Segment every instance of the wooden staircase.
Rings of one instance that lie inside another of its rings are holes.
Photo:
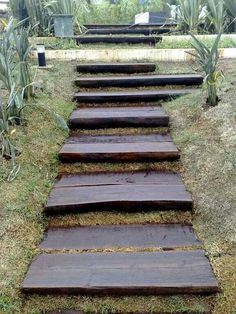
[[[154,224],[106,225],[94,226],[94,221],[92,226],[49,228],[39,248],[48,252],[39,254],[33,261],[25,278],[22,289],[25,293],[50,294],[112,295],[116,296],[178,294],[210,294],[218,292],[219,288],[209,261],[201,244],[194,234],[193,228],[186,224]],[[111,77],[98,76],[77,78],[76,85],[81,88],[124,87],[139,87],[144,86],[145,90],[132,91],[122,90],[118,92],[96,91],[78,92],[74,98],[81,106],[72,113],[69,124],[73,132],[59,153],[59,158],[63,163],[90,162],[107,162],[111,163],[159,161],[170,161],[179,159],[181,155],[168,133],[158,134],[123,135],[115,134],[98,135],[94,130],[92,135],[80,135],[74,133],[76,129],[120,128],[157,126],[169,127],[169,116],[160,105],[160,101],[194,92],[195,88],[173,88],[146,90],[146,86],[181,85],[200,85],[204,79],[198,75],[143,75]],[[55,183],[45,207],[46,215],[65,215],[95,211],[143,212],[152,211],[192,211],[193,201],[179,174],[175,172],[155,171],[149,170],[132,172],[122,169],[118,172],[102,172],[61,174]],[[79,73],[142,73],[154,71],[154,64],[117,64],[85,64],[76,66]],[[109,249],[114,250],[132,248],[133,252],[118,252],[108,253],[103,251]],[[158,101],[157,103],[140,106],[139,101]],[[126,106],[123,102],[136,102],[135,106]],[[101,102],[107,102],[107,106],[100,106]]]

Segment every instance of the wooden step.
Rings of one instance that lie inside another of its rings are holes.
[[[154,106],[148,106],[146,107],[108,107],[82,108],[75,110],[72,114],[70,118],[69,123],[71,129],[82,128],[90,129],[101,128],[131,127],[169,127],[169,117],[162,107]]]
[[[158,42],[159,42],[163,39],[161,37],[145,36],[112,36],[114,37],[108,36],[83,36],[75,37],[77,44],[94,44],[98,43],[115,44],[147,44],[153,46]]]
[[[177,148],[174,144],[169,136],[159,135],[143,135],[139,136],[135,135],[123,136],[97,136],[93,135],[91,136],[81,136],[69,138],[60,151],[59,156],[60,161],[65,162],[133,162],[152,161],[175,160],[180,159],[180,154]]]
[[[121,172],[84,174],[64,175],[56,182],[44,211],[48,214],[69,213],[73,212],[78,213],[90,211],[104,211],[108,210],[133,212],[138,211],[165,210],[181,210],[185,211],[192,210],[193,202],[191,196],[186,190],[179,175],[174,173],[167,173],[151,171],[143,171],[139,172]]]
[[[181,294],[194,294],[215,293],[219,291],[218,285],[213,273],[209,262],[203,251],[197,250],[195,251],[182,251],[135,253],[95,253],[73,254],[41,254],[34,260],[27,274],[23,284],[23,292],[27,293],[50,294],[71,294],[94,295],[140,295]]]
[[[86,34],[93,35],[97,35],[97,34],[101,35],[118,34],[138,34],[148,36],[152,34],[160,34],[169,33],[171,30],[168,28],[102,28],[98,29],[94,28],[96,29],[89,29],[84,33]]]
[[[191,226],[178,224],[144,224],[142,225],[111,225],[89,226],[69,228],[50,228],[40,246],[42,249],[53,250],[76,250],[126,248],[153,248],[172,249],[178,247],[186,247],[200,245],[193,232],[193,228]]]
[[[93,63],[95,64],[90,63],[88,64],[81,64],[77,65],[77,71],[83,73],[123,73],[127,74],[138,73],[143,73],[154,72],[156,69],[156,64],[154,63]]]
[[[198,74],[181,74],[179,75],[160,75],[138,76],[126,76],[116,77],[112,76],[108,77],[86,77],[78,78],[75,82],[77,86],[82,87],[89,88],[112,87],[128,87],[153,86],[177,85],[199,85],[203,83],[203,76]]]
[[[118,28],[145,28],[164,27],[175,27],[178,25],[175,23],[171,23],[173,22],[168,23],[168,22],[164,24],[162,23],[151,23],[127,24],[85,24],[84,26],[88,29],[97,29]]]
[[[135,102],[152,101],[167,100],[173,98],[179,97],[197,91],[194,89],[179,89],[181,90],[173,89],[166,90],[152,90],[134,91],[124,92],[126,91],[108,92],[80,92],[75,94],[74,100],[81,103],[91,103],[122,102]]]

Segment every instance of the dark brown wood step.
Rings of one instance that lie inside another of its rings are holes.
[[[203,76],[198,74],[181,74],[177,75],[167,75],[131,76],[126,76],[116,77],[112,76],[106,77],[94,77],[78,78],[75,82],[77,86],[87,88],[113,87],[128,87],[153,86],[177,85],[199,85],[203,83]]]
[[[164,24],[162,23],[152,23],[128,24],[85,24],[84,26],[88,29],[101,29],[106,28],[104,29],[111,28],[122,28],[120,27],[127,28],[144,28],[163,27],[175,27],[178,25],[175,23],[170,23],[168,22]]]
[[[76,40],[77,44],[94,44],[98,43],[111,44],[146,44],[152,46],[154,46],[156,43],[161,41],[162,39],[161,37],[145,36],[95,36],[78,36],[80,37],[76,37]]]
[[[138,34],[148,36],[152,34],[160,34],[169,33],[171,30],[168,28],[100,28],[94,29],[89,29],[84,33],[86,34],[93,35],[97,35],[97,34],[101,35],[118,34]]]
[[[143,73],[154,72],[156,69],[156,64],[154,63],[93,63],[95,64],[90,63],[88,64],[81,64],[77,65],[77,71],[83,73],[123,73],[127,74],[138,73]]]
[[[56,182],[44,211],[48,214],[65,214],[74,212],[77,213],[92,211],[106,211],[108,210],[133,212],[137,211],[166,210],[181,210],[185,211],[192,210],[193,202],[191,196],[186,190],[179,175],[172,173],[164,173],[152,171],[148,172],[139,172],[105,173],[64,175]]]
[[[148,252],[146,253],[95,253],[73,254],[42,254],[35,258],[29,270],[23,283],[23,292],[27,293],[50,294],[71,294],[94,295],[135,295],[186,294],[209,294],[219,292],[218,284],[215,278],[208,260],[203,251],[197,250],[195,251]]]
[[[152,161],[175,160],[180,159],[180,154],[177,148],[174,144],[169,136],[161,135],[144,135],[138,136],[134,135],[124,136],[97,136],[93,135],[91,136],[82,136],[69,138],[62,148],[59,153],[59,159],[63,162],[133,162]]]
[[[57,179],[55,184],[55,188],[70,187],[81,187],[97,186],[101,186],[110,185],[108,186],[117,185],[157,185],[157,186],[161,185],[168,186],[172,185],[176,186],[178,185],[183,186],[183,183],[179,174],[171,172],[142,171],[126,171],[124,172],[103,172],[93,173],[71,174],[63,175]]]
[[[169,89],[167,90],[154,90],[132,91],[104,92],[80,92],[74,95],[74,100],[81,103],[92,103],[121,102],[131,102],[154,101],[166,100],[178,97],[197,91],[194,89]]]
[[[178,224],[145,224],[141,225],[111,225],[89,226],[69,228],[50,228],[40,246],[42,249],[53,250],[71,250],[75,249],[80,250],[96,249],[131,248],[155,248],[172,249],[178,247],[186,247],[200,245],[200,243],[195,236],[191,226]]]
[[[169,117],[162,107],[154,106],[148,106],[146,107],[107,107],[83,108],[75,110],[72,114],[70,118],[69,123],[71,129],[82,128],[90,129],[103,128],[130,127],[169,127]]]

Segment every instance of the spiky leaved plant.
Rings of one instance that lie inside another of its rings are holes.
[[[78,6],[78,1],[74,0],[45,0],[45,7],[51,15],[56,14],[60,14],[71,15],[76,16],[76,14]]]
[[[5,157],[6,159],[10,159],[12,164],[12,169],[9,174],[7,180],[10,181],[14,180],[14,179],[19,171],[20,167],[17,163],[16,160],[16,156],[19,152],[16,147],[13,143],[11,138],[15,131],[14,126],[14,117],[9,116],[8,106],[11,106],[11,102],[15,101],[14,100],[14,96],[11,92],[9,99],[8,104],[9,105],[5,106],[2,101],[2,99],[0,96],[0,153],[1,157]]]
[[[206,84],[208,96],[207,99],[207,104],[211,106],[217,106],[219,99],[217,95],[217,85],[219,78],[223,76],[222,71],[218,69],[219,57],[219,50],[218,50],[222,32],[222,29],[221,29],[214,42],[210,49],[201,41],[195,36],[191,34],[193,41],[192,45],[195,50],[195,53],[189,53],[195,57],[201,69],[205,74],[204,83]]]
[[[32,48],[32,47],[29,42],[28,38],[31,27],[26,28],[24,27],[20,27],[13,30],[14,46],[16,50],[17,54],[19,71],[17,71],[19,74],[19,84],[22,91],[24,88],[24,98],[29,99],[33,94],[32,78],[31,71],[28,59],[29,59],[29,54]]]
[[[179,23],[180,27],[184,32],[188,32],[197,33],[199,26],[205,21],[204,8],[204,4],[202,0],[177,0],[176,3],[178,7],[177,14],[177,22]]]
[[[208,9],[209,13],[208,15],[208,19],[210,23],[213,27],[215,32],[218,33],[219,33],[224,26],[226,13],[224,2],[224,0],[207,0],[206,2]]]

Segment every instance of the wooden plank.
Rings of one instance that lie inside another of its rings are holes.
[[[122,161],[129,162],[171,160],[176,160],[180,158],[180,154],[177,148],[168,135],[144,135],[138,136],[134,135],[124,136],[115,136],[82,136],[69,138],[62,148],[59,153],[59,159],[63,162],[120,162]]]
[[[169,33],[171,30],[168,28],[100,28],[96,28],[94,29],[89,29],[84,33],[86,34],[93,35],[97,35],[97,34],[101,35],[118,34],[116,35],[123,34],[138,34],[148,36],[152,34],[160,34]]]
[[[90,103],[121,102],[131,102],[152,101],[167,100],[173,98],[186,95],[186,94],[193,93],[196,89],[179,89],[181,90],[173,89],[166,90],[154,90],[132,91],[126,92],[122,91],[112,92],[86,92],[84,93],[80,92],[74,95],[74,100],[82,103]]]
[[[71,129],[82,128],[94,129],[99,128],[131,127],[165,127],[169,126],[169,117],[162,107],[154,106],[148,106],[146,107],[108,107],[82,108],[75,110],[72,114],[70,118],[69,123]]]
[[[172,249],[178,247],[186,247],[200,245],[200,242],[196,239],[191,226],[176,224],[145,224],[143,225],[111,225],[89,226],[69,228],[50,228],[40,246],[42,249],[53,250],[71,250],[75,249],[79,250],[117,248],[155,248]]]
[[[95,64],[89,63],[91,64],[81,64],[77,65],[77,71],[83,73],[124,73],[128,74],[137,73],[143,73],[154,72],[156,69],[156,64],[154,63],[93,63]]]
[[[79,44],[93,44],[97,43],[116,44],[147,44],[153,46],[158,42],[159,42],[163,39],[161,37],[141,36],[112,36],[114,37],[108,36],[79,36],[75,38],[78,45]]]
[[[71,294],[94,295],[140,295],[181,294],[207,294],[219,292],[219,288],[208,260],[204,255],[204,251],[198,250],[194,251],[182,251],[135,253],[95,253],[73,254],[41,254],[34,260],[27,274],[22,287],[24,293],[51,294]]]
[[[52,214],[78,212],[113,210],[120,211],[130,211],[171,210],[184,210],[182,211],[192,210],[193,202],[191,196],[186,190],[181,180],[180,176],[174,173],[166,173],[151,171],[141,172],[101,173],[64,175],[56,182],[44,211],[48,214]]]
[[[179,174],[170,172],[163,172],[151,171],[136,171],[132,172],[128,171],[122,172],[104,172],[92,173],[72,174],[62,175],[56,182],[54,188],[70,187],[96,186],[113,185],[165,185],[163,186],[170,185],[184,185]]]
[[[144,28],[163,27],[176,27],[177,25],[176,23],[172,23],[166,22],[165,24],[161,23],[147,23],[141,24],[143,23],[135,24],[85,24],[84,26],[88,29],[99,29],[106,28],[104,29],[111,28],[122,28],[120,27],[127,28]]]
[[[106,77],[94,77],[78,78],[75,82],[77,86],[88,88],[112,87],[124,87],[128,88],[131,87],[150,86],[154,86],[177,85],[199,85],[203,83],[203,76],[198,74],[182,74],[180,75],[152,75],[146,76],[148,75],[138,76],[126,76],[116,77],[112,76]]]

